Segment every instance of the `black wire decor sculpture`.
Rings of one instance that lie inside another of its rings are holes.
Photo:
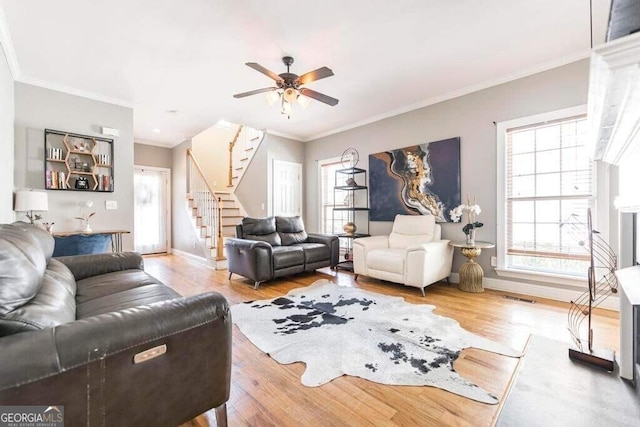
[[[570,234],[588,253],[589,264],[588,271],[588,289],[581,296],[571,303],[568,314],[568,328],[576,348],[569,348],[569,358],[603,368],[609,371],[614,370],[614,354],[612,350],[594,349],[593,344],[593,338],[592,319],[593,309],[600,305],[609,295],[617,293],[618,289],[618,283],[615,274],[617,267],[617,258],[613,250],[604,240],[598,231],[593,230],[591,209],[587,209],[587,225],[579,221],[577,215],[571,216],[569,221],[562,224],[563,227],[569,227]],[[586,338],[584,327],[586,320]]]

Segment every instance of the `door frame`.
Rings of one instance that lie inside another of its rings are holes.
[[[272,165],[272,169],[271,174],[272,178],[271,182],[269,186],[270,198],[270,203],[269,216],[273,215],[273,211],[275,207],[275,195],[274,188],[276,181],[277,165],[279,164],[296,165],[300,175],[298,189],[298,197],[300,205],[300,210],[299,215],[302,219],[304,210],[303,195],[303,172],[302,163],[295,162],[278,159],[273,159]]]
[[[171,168],[169,168],[138,165],[134,165],[134,176],[137,169],[141,171],[148,170],[164,172],[167,174],[167,181],[165,198],[166,202],[165,208],[167,213],[166,222],[166,231],[165,229],[166,236],[167,254],[172,253],[172,241],[171,237],[172,225],[172,199],[171,201],[172,191],[171,187],[172,181]],[[135,228],[134,230],[133,238],[135,247]],[[135,193],[134,195],[134,211],[135,209]]]

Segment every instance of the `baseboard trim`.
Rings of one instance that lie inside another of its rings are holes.
[[[182,257],[203,265],[212,269],[215,270],[214,266],[211,265],[209,260],[203,257],[198,256],[175,248],[171,248],[171,251],[174,255]]]
[[[570,302],[580,297],[587,289],[581,290],[568,289],[550,285],[543,285],[512,281],[485,277],[483,281],[484,288],[488,289],[519,294],[531,297],[536,297],[550,299],[565,302]],[[597,307],[615,311],[619,311],[619,297],[616,295],[611,295]],[[450,277],[450,282],[455,283],[459,283],[459,273],[452,273]]]

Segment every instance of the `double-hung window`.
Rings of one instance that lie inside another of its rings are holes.
[[[589,258],[583,240],[575,231],[586,225],[588,208],[595,216],[595,197],[594,162],[590,159],[587,147],[587,120],[583,108],[566,110],[532,118],[500,123],[498,129],[499,168],[498,199],[498,226],[498,270],[544,273],[567,276],[586,276]]]
[[[343,206],[343,200],[334,201],[334,197],[342,195],[344,198],[344,192],[338,192],[334,191],[336,176],[336,171],[344,168],[339,157],[325,160],[320,162],[320,179],[321,187],[320,191],[321,197],[321,219],[320,229],[321,233],[330,234],[342,233],[342,227],[348,221],[347,212],[343,211],[334,211],[333,209],[336,205]]]

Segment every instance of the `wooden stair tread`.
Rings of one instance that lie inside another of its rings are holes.
[[[241,158],[240,161],[247,161],[248,159],[248,157],[244,157],[246,158]]]
[[[246,148],[245,151],[246,152],[248,152],[254,150],[254,147],[248,147],[250,148]]]

